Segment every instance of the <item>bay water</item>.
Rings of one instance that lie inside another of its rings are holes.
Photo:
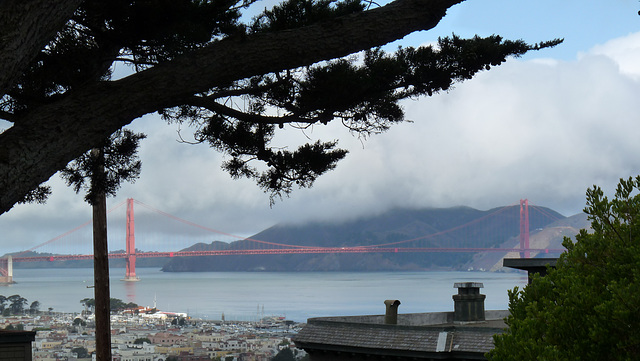
[[[452,295],[458,292],[453,286],[455,282],[480,282],[485,285],[481,292],[487,296],[484,307],[488,310],[507,309],[508,303],[507,290],[524,286],[527,281],[526,274],[517,272],[503,273],[481,272],[260,272],[162,272],[156,268],[136,268],[139,282],[124,282],[124,268],[111,268],[110,273],[110,287],[111,297],[143,306],[156,306],[160,311],[183,312],[193,317],[219,321],[224,313],[226,320],[252,321],[264,316],[281,316],[297,322],[303,322],[312,317],[385,314],[384,299],[400,299],[399,313],[453,311]],[[40,302],[40,310],[45,311],[50,308],[55,312],[80,312],[84,309],[80,302],[84,298],[93,298],[93,269],[81,268],[77,269],[14,269],[15,284],[0,287],[0,294],[6,297],[17,294],[27,299],[29,304],[36,300]]]

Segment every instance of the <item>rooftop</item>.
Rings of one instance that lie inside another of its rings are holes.
[[[292,339],[298,348],[304,348],[311,356],[311,360],[341,359],[340,354],[358,358],[425,359],[452,359],[463,360],[484,359],[484,354],[493,348],[493,335],[504,331],[507,327],[503,320],[510,314],[507,310],[485,311],[483,307],[484,295],[475,292],[483,285],[478,283],[455,284],[460,293],[454,296],[454,301],[458,299],[455,312],[397,314],[396,323],[388,323],[388,315],[345,316],[314,318],[308,319],[307,325]],[[460,308],[466,308],[470,298],[474,298],[473,303],[479,304],[483,316],[480,320],[474,315],[467,315],[471,321],[460,321]]]
[[[493,348],[493,335],[502,332],[507,327],[503,320],[508,315],[508,311],[485,311],[486,320],[481,322],[453,323],[454,312],[398,314],[398,325],[383,324],[384,315],[311,318],[303,329],[293,338],[297,347],[328,351],[364,353],[369,354],[423,358],[432,358],[434,353],[445,353],[484,354]]]

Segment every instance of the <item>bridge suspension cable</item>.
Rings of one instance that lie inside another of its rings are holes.
[[[92,224],[92,220],[88,220],[88,221],[68,231],[53,238],[42,243],[32,247],[14,256],[16,259],[27,253],[59,240],[70,235],[91,224]],[[120,202],[112,207],[107,211],[108,214],[116,210],[125,204],[126,200]]]
[[[522,234],[528,231],[528,200],[520,200],[521,214],[520,219],[521,241],[519,249],[496,247],[491,248],[467,247],[456,246],[453,242],[446,246],[437,247],[421,244],[408,245],[409,243],[444,235],[470,227],[513,208],[516,204],[503,207],[463,224],[445,230],[439,231],[432,227],[436,232],[423,236],[410,239],[373,245],[342,247],[331,246],[327,247],[294,245],[260,240],[247,237],[242,237],[197,224],[157,209],[135,199],[127,199],[117,204],[108,211],[110,213],[127,204],[127,221],[133,223],[133,203],[140,205],[151,211],[190,226],[247,242],[247,244],[254,244],[253,249],[236,247],[232,249],[204,250],[197,251],[149,252],[137,253],[135,249],[133,230],[133,224],[127,224],[126,253],[110,253],[109,258],[123,258],[128,259],[127,274],[135,279],[135,258],[190,256],[219,255],[281,254],[358,253],[391,252],[395,253],[416,252],[478,252],[482,251],[497,252],[505,252],[520,251],[524,256],[528,256],[530,251],[545,252],[551,251],[555,253],[563,250],[537,249],[530,249],[527,241],[522,238]],[[59,240],[89,225],[91,220],[77,227],[54,238],[14,256],[14,261],[20,262],[50,260],[91,259],[92,255],[75,254],[28,257],[20,257],[26,253]],[[554,215],[537,206],[531,206],[535,210],[547,218],[559,219]],[[456,241],[452,235],[451,239]],[[264,246],[262,248],[254,245]],[[510,214],[508,218],[514,216]]]
[[[223,235],[240,240],[246,241],[250,241],[262,244],[282,247],[303,248],[317,248],[312,246],[304,246],[298,245],[284,244],[266,241],[257,240],[252,238],[239,236],[228,233],[204,226],[198,224],[181,218],[168,213],[157,209],[150,206],[134,199],[135,203],[144,207],[152,211],[185,224],[205,230],[211,232]]]

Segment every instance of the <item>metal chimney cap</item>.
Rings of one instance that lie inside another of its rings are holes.
[[[459,283],[454,283],[454,288],[484,288],[483,283],[479,282],[457,282]]]
[[[384,303],[385,305],[390,306],[396,306],[396,307],[400,305],[402,303],[398,300],[385,300]]]

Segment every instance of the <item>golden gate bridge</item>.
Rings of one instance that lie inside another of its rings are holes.
[[[532,253],[561,253],[565,249],[548,249],[530,248],[529,241],[529,202],[525,199],[520,201],[519,223],[520,229],[518,247],[513,248],[487,247],[439,247],[419,245],[420,241],[446,235],[500,214],[506,210],[518,205],[506,206],[484,216],[446,230],[434,232],[420,237],[398,241],[372,245],[333,247],[307,246],[272,242],[237,236],[194,223],[156,209],[129,197],[127,200],[113,207],[110,212],[126,203],[125,242],[126,248],[124,252],[113,252],[109,254],[109,259],[124,259],[126,263],[124,281],[136,281],[140,279],[136,276],[136,262],[137,258],[212,256],[247,255],[317,254],[410,253],[426,252],[430,253],[443,252],[515,252],[519,253],[521,258],[529,258]],[[134,204],[140,205],[156,213],[189,226],[201,229],[205,231],[238,239],[243,241],[241,248],[206,250],[158,251],[147,251],[143,252],[136,249],[135,231]],[[57,254],[32,256],[27,254],[46,245],[52,244],[89,225],[90,221],[50,240],[24,251],[8,257],[0,258],[0,275],[6,280],[12,281],[12,262],[47,262],[77,260],[93,260],[93,254]],[[532,206],[539,213],[551,219],[558,219],[540,207]]]

